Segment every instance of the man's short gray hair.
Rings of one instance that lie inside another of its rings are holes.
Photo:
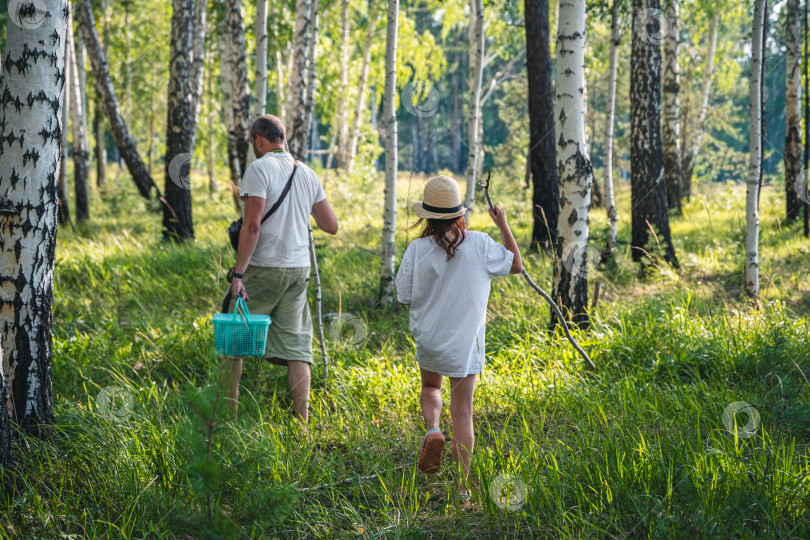
[[[282,143],[285,139],[285,129],[283,124],[280,119],[275,116],[269,114],[265,114],[255,119],[252,124],[250,130],[250,135],[253,139],[257,134],[272,143]]]

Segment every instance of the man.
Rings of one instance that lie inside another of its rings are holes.
[[[263,115],[254,121],[250,129],[250,140],[257,159],[248,166],[243,176],[240,196],[244,203],[244,215],[232,283],[232,292],[234,299],[241,294],[248,303],[251,314],[266,314],[271,317],[265,357],[269,362],[287,366],[289,383],[297,419],[308,423],[308,413],[312,356],[312,325],[307,294],[310,269],[309,238],[308,227],[311,214],[320,230],[333,235],[338,232],[338,223],[318,178],[308,166],[299,162],[288,193],[275,212],[261,225],[261,219],[279,198],[293,171],[294,159],[285,149],[285,129],[280,120],[273,115]],[[242,369],[242,360],[232,359],[229,397],[238,401],[238,387]],[[223,371],[227,372],[227,364],[223,363]]]

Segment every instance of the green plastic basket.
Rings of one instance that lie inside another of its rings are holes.
[[[241,296],[237,298],[235,309],[232,314],[219,313],[212,316],[212,320],[214,325],[215,343],[216,352],[221,355],[244,356],[263,356],[265,352],[267,333],[271,320],[268,315],[251,315]]]

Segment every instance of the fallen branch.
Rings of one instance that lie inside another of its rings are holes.
[[[567,325],[566,321],[557,305],[547,293],[534,282],[527,272],[524,267],[522,270],[522,275],[533,289],[544,298],[554,311],[562,325],[565,335],[584,360],[588,368],[592,369],[596,369],[595,365],[587,354],[576,341],[571,334]],[[483,188],[485,197],[490,209],[495,211],[489,192],[491,172],[489,170],[486,183],[482,182],[478,184]]]

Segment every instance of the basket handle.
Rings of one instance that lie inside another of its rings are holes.
[[[235,307],[233,314],[234,314],[234,320],[240,320],[239,311],[241,310],[243,319],[250,315],[250,313],[245,301],[243,300],[241,295],[238,295]]]

